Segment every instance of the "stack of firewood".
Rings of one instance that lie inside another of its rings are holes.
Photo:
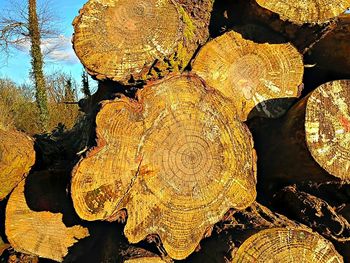
[[[38,262],[38,257],[61,262],[248,262],[345,262],[350,260],[350,77],[350,16],[343,13],[350,7],[350,0],[296,1],[237,0],[233,1],[209,0],[88,0],[74,21],[73,48],[90,75],[99,81],[99,91],[79,103],[85,114],[72,130],[41,135],[31,138],[17,131],[0,131],[0,201],[0,217],[3,223],[0,233],[0,253],[5,262]]]

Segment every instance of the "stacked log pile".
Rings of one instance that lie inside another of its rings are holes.
[[[32,139],[17,131],[0,131],[0,254],[2,262],[125,262],[129,263],[192,262],[350,262],[350,120],[349,15],[343,13],[350,7],[350,0],[325,1],[249,0],[224,1],[218,0],[146,0],[142,1],[112,0],[88,0],[73,23],[74,29],[73,46],[78,57],[91,76],[99,81],[99,90],[93,95],[79,103],[85,115],[72,130],[39,135]]]

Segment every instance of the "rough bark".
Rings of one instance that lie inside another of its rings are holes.
[[[24,134],[16,131],[8,131],[0,130],[0,200],[3,200],[22,179],[29,171],[34,164],[35,160],[34,143],[32,139]]]
[[[278,192],[274,198],[274,202],[281,212],[285,213],[287,212],[289,217],[299,221],[311,227],[321,234],[334,241],[343,242],[350,242],[350,224],[343,216],[339,215],[335,209],[322,199],[302,191],[300,191],[294,186],[289,186]]]
[[[334,29],[327,34],[305,53],[304,58],[304,63],[310,66],[305,69],[304,82],[305,85],[304,94],[307,94],[322,84],[330,81],[344,79],[350,79],[350,59],[348,55],[350,51],[350,45],[348,40],[350,37],[350,14],[345,14],[338,17],[338,18],[334,24]]]
[[[230,211],[233,213],[227,213],[218,226],[220,230],[227,230],[229,231],[234,229],[250,231],[254,230],[256,231],[264,229],[272,228],[276,227],[285,228],[287,227],[292,228],[303,228],[303,225],[294,221],[293,221],[282,215],[274,212],[257,202],[254,202],[251,206],[246,209],[242,211]]]
[[[328,182],[320,183],[308,182],[298,185],[298,189],[318,197],[327,202],[330,206],[334,208],[339,215],[341,215],[349,221],[350,221],[350,184],[343,181],[339,182],[332,181]]]
[[[261,44],[245,39],[238,32],[231,31],[207,43],[199,52],[192,65],[192,70],[206,81],[208,85],[220,91],[227,97],[232,100],[234,106],[238,112],[238,118],[242,120],[247,120],[248,116],[252,117],[251,111],[256,107],[258,115],[274,118],[279,117],[284,114],[292,103],[278,104],[275,99],[290,98],[295,98],[300,96],[303,73],[303,64],[302,57],[296,49],[290,44]]]
[[[257,0],[257,3],[263,7],[272,11],[278,14],[282,20],[289,20],[297,24],[312,23],[323,23],[327,22],[331,19],[334,18],[343,13],[350,7],[350,0],[320,0],[322,1],[312,0],[305,1],[303,0],[297,0],[292,2],[288,0]]]
[[[233,257],[241,245],[245,243],[246,240],[262,231],[276,228],[281,229],[291,229],[301,231],[306,231],[311,232],[311,229],[295,221],[293,221],[282,215],[276,213],[270,210],[266,207],[256,202],[243,211],[230,210],[220,222],[216,224],[210,236],[201,241],[201,249],[191,255],[186,259],[180,262],[186,263],[217,262],[223,263],[232,262],[236,262],[237,258]],[[247,262],[268,262],[266,261],[259,261],[257,258],[257,261],[244,261]],[[321,238],[320,238],[321,242],[328,242]]]
[[[109,0],[95,0],[89,2],[81,9],[80,14],[73,22],[75,30],[73,41],[75,52],[90,74],[100,80],[110,79],[127,85],[161,77],[172,71],[181,71],[186,67],[199,45],[204,44],[208,37],[208,27],[213,0],[204,0],[199,3],[191,1],[183,1],[163,0],[159,1],[153,0],[131,2],[126,0],[113,1]]]
[[[71,190],[75,209],[81,218],[88,220],[116,220],[121,209],[126,208],[128,215],[125,233],[130,242],[135,243],[141,241],[149,234],[159,234],[167,252],[172,258],[181,259],[193,252],[208,227],[219,220],[229,208],[243,209],[251,204],[255,198],[255,153],[249,132],[245,125],[236,120],[234,112],[226,100],[213,90],[206,87],[200,79],[191,75],[171,77],[148,86],[137,92],[137,101],[121,96],[113,101],[104,101],[96,119],[97,147],[89,151],[86,158],[82,159],[74,169]]]
[[[40,31],[36,6],[37,5],[36,0],[28,0],[28,6],[29,20],[28,18],[29,26],[29,33],[31,44],[30,54],[31,54],[32,75],[34,80],[35,88],[35,93],[36,101],[39,111],[39,116],[41,127],[45,132],[47,128],[47,124],[49,116],[48,112],[47,103],[46,84],[44,75],[43,70],[43,57],[40,45],[41,45],[41,35]]]
[[[78,225],[67,227],[63,221],[63,214],[57,212],[61,204],[61,197],[54,194],[53,187],[55,181],[49,173],[40,173],[32,175],[34,182],[42,184],[33,184],[27,177],[27,184],[24,179],[15,189],[10,196],[6,209],[5,225],[6,235],[12,247],[17,251],[50,259],[61,262],[68,252],[68,248],[81,239],[89,235],[89,231],[85,228]],[[38,196],[38,189],[44,189],[49,192],[45,195]],[[48,212],[51,208],[56,213]],[[33,206],[40,210],[33,210]],[[35,196],[36,200],[31,196]]]
[[[285,188],[278,192],[274,198],[274,207],[281,213],[310,227],[329,240],[334,244],[336,248],[344,257],[347,262],[350,257],[350,225],[348,220],[340,213],[338,209],[322,199],[316,196],[303,191],[294,186],[290,186]],[[332,196],[336,195],[336,191],[327,196],[332,200]]]
[[[349,41],[350,35],[350,14],[344,14],[338,18],[335,29],[328,34],[321,40],[311,48],[307,54],[307,59],[310,64],[316,64],[315,66],[323,70],[327,70],[328,74],[341,74],[349,76],[350,74],[350,59],[349,55],[350,45]]]

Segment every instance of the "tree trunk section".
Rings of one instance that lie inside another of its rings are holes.
[[[313,92],[307,100],[305,122],[305,132],[306,142],[312,156],[322,168],[332,175],[346,181],[350,179],[350,160],[349,156],[350,144],[350,116],[349,112],[350,102],[350,80],[342,80],[327,83],[322,85]]]
[[[296,49],[290,44],[261,44],[245,39],[238,32],[231,31],[207,43],[199,52],[192,65],[192,71],[204,79],[208,85],[220,91],[226,97],[233,101],[233,106],[238,110],[238,118],[243,121],[250,117],[260,115],[272,118],[281,117],[291,105],[291,99],[299,97],[301,92],[300,87],[302,83],[303,71],[303,64],[302,57]],[[280,102],[285,98],[285,102]]]
[[[313,23],[323,23],[327,22],[331,19],[334,18],[343,13],[350,7],[350,0],[326,0],[318,1],[312,0],[310,1],[298,0],[291,2],[288,0],[257,0],[257,3],[263,7],[272,11],[278,14],[281,19],[291,21],[296,24]]]
[[[290,263],[309,262],[315,263],[338,262],[344,262],[342,257],[335,249],[332,243],[315,233],[303,229],[273,228],[271,229],[263,230],[250,237],[239,247],[237,251],[234,251],[232,257],[232,263],[271,262],[286,262]]]
[[[22,133],[15,131],[8,131],[0,130],[0,200],[3,200],[22,179],[29,171],[35,162],[34,142],[31,138],[27,136]]]
[[[45,186],[48,192],[48,189],[53,190],[52,185],[52,176],[48,173],[41,173],[31,175],[35,183],[37,179],[44,179],[38,181],[42,183],[35,185],[29,180],[23,180],[15,189],[10,196],[6,209],[5,225],[6,235],[12,247],[17,251],[50,259],[61,262],[68,252],[68,248],[81,239],[89,235],[89,231],[85,228],[78,225],[67,227],[63,221],[63,215],[56,210],[55,213],[41,210],[37,211],[33,210],[29,205],[49,209],[55,209],[54,204],[63,200],[58,196],[53,195],[54,191],[49,191],[47,196],[39,195],[35,202],[32,197],[43,191],[32,191],[36,189],[40,189]]]
[[[148,86],[137,92],[137,101],[122,96],[112,101],[105,101],[97,115],[96,122],[97,146],[88,153],[86,158],[82,159],[74,169],[71,190],[75,209],[81,218],[88,220],[116,220],[121,209],[126,208],[128,215],[125,233],[131,243],[139,242],[152,233],[159,235],[167,252],[172,258],[183,259],[193,252],[202,238],[207,228],[219,220],[229,208],[244,209],[255,200],[255,153],[249,132],[245,125],[235,119],[235,114],[229,102],[213,90],[205,86],[201,80],[192,75],[182,75],[168,78]]]
[[[168,73],[181,71],[186,67],[199,45],[204,44],[208,37],[208,27],[213,0],[202,0],[200,5],[191,1],[183,1],[163,0],[159,1],[153,0],[131,2],[126,0],[113,1],[109,0],[95,0],[89,2],[80,10],[80,14],[73,22],[75,31],[73,41],[75,52],[90,74],[100,80],[108,79],[127,85],[141,83],[151,79],[156,79],[164,76]]]

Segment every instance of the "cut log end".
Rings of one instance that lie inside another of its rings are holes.
[[[201,77],[212,87],[222,92],[224,96],[230,98],[237,109],[240,120],[246,120],[254,107],[263,116],[275,118],[284,114],[288,108],[278,107],[268,107],[269,101],[285,98],[294,98],[299,97],[303,74],[303,64],[302,57],[296,49],[290,44],[260,44],[245,39],[238,33],[231,31],[206,44],[200,51],[193,64],[193,71]]]
[[[107,1],[89,1],[81,11],[80,15],[75,21],[74,47],[78,56],[92,75],[96,75],[98,79],[109,78],[115,80],[128,81],[131,75],[140,75],[143,70],[145,61],[148,65],[158,58],[166,57],[173,53],[177,42],[179,38],[179,28],[183,27],[176,7],[172,1],[168,0],[157,1],[153,0],[131,2],[127,0]]]
[[[143,239],[150,234],[158,234],[166,250],[172,258],[181,259],[186,257],[195,250],[208,227],[218,221],[230,207],[243,209],[251,204],[255,198],[255,155],[250,134],[245,125],[235,119],[231,105],[222,97],[213,91],[208,91],[199,79],[191,75],[172,77],[146,87],[138,92],[138,102],[123,97],[114,101],[105,102],[97,116],[98,147],[90,152],[89,156],[80,162],[73,175],[72,188],[72,195],[76,211],[83,218],[89,220],[103,219],[108,220],[115,220],[114,216],[117,211],[123,208],[127,208],[128,216],[125,233],[130,242],[135,243]]]
[[[297,24],[312,23],[323,23],[327,22],[331,19],[345,12],[350,6],[350,0],[323,0],[319,1],[311,0],[306,1],[302,0],[291,1],[289,0],[257,0],[257,3],[261,6],[274,12],[280,15],[281,19],[288,20]]]
[[[0,129],[0,200],[4,199],[21,180],[29,171],[35,162],[35,153],[32,139],[22,133],[15,131],[4,131]]]
[[[91,0],[81,9],[80,14],[73,22],[75,31],[73,41],[75,52],[90,74],[101,80],[108,79],[116,81],[126,85],[141,81],[162,77],[168,72],[181,70],[186,66],[199,44],[207,38],[208,34],[196,31],[208,31],[208,28],[199,28],[200,23],[191,17],[181,5],[172,0],[155,0],[137,1],[119,0],[115,1],[107,0]],[[208,23],[209,16],[204,17],[202,23]],[[205,11],[210,14],[212,4]]]
[[[123,262],[126,263],[166,263],[166,261],[164,261],[159,257],[141,257],[139,258],[129,259]]]
[[[335,249],[332,243],[315,233],[299,229],[277,228],[273,228],[258,232],[249,238],[241,245],[237,251],[233,251],[233,263],[268,262],[280,262],[297,263],[301,262],[318,263],[324,262],[343,263],[343,259]]]
[[[61,262],[68,252],[68,248],[81,239],[90,235],[87,229],[80,226],[66,227],[62,220],[62,214],[47,212],[37,212],[33,211],[28,207],[24,192],[25,186],[25,182],[23,179],[13,191],[9,199],[6,210],[6,215],[5,228],[7,237],[12,247],[17,251],[54,260]]]
[[[307,101],[305,123],[305,130],[307,145],[313,157],[321,167],[331,174],[344,180],[350,180],[350,123],[349,106],[348,101],[350,101],[350,80],[342,80],[327,83],[322,85],[312,92]]]

